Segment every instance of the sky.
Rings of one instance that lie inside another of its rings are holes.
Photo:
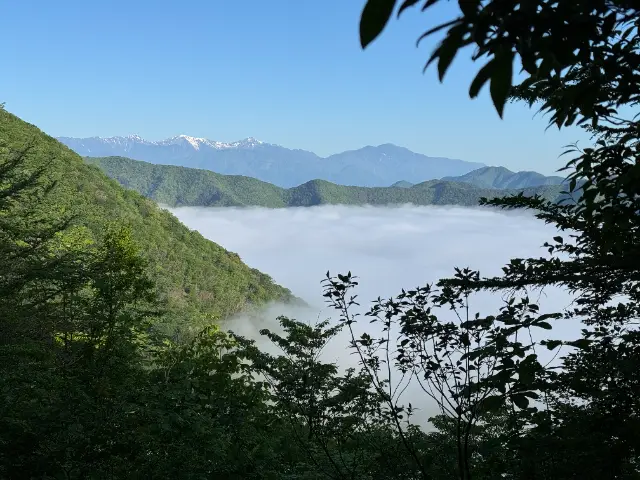
[[[306,322],[335,318],[334,312],[325,304],[320,283],[328,269],[332,275],[349,271],[360,278],[356,292],[361,307],[353,312],[363,313],[379,295],[383,299],[399,294],[402,288],[411,289],[452,275],[454,267],[470,267],[487,276],[500,274],[500,268],[512,258],[547,255],[541,245],[557,233],[554,228],[524,212],[502,212],[487,208],[397,206],[383,207],[320,206],[322,207],[275,209],[249,208],[181,208],[171,210],[188,227],[196,229],[206,237],[239,254],[245,263],[270,275],[278,283],[289,288],[311,306],[307,310],[274,304],[261,316],[241,316],[226,327],[249,338],[260,339],[258,329],[265,328],[277,329],[276,316],[285,315]],[[541,314],[561,311],[569,305],[571,299],[568,294],[558,289],[547,289],[543,292],[531,292],[531,298],[539,304]],[[354,366],[354,357],[347,348],[348,338],[342,334],[326,350],[324,359],[345,366]],[[478,312],[483,316],[497,313],[503,302],[499,294],[483,294],[473,295],[470,305],[471,314]],[[579,325],[556,322],[552,332],[543,331],[537,332],[562,339],[576,339],[579,335]],[[413,405],[423,404],[427,419],[435,412],[432,402],[424,403],[424,397],[415,386],[407,391]],[[551,361],[553,354],[542,348],[537,351],[542,361]],[[442,319],[451,319],[451,311],[434,311]],[[262,341],[260,346],[268,351],[268,344]],[[368,328],[372,328],[366,319],[363,324]]]
[[[509,104],[502,121],[492,107],[486,88],[477,100],[468,99],[468,86],[480,65],[471,63],[469,50],[456,60],[441,85],[434,70],[421,71],[436,39],[415,46],[421,32],[456,13],[456,2],[449,2],[427,15],[416,9],[407,10],[398,21],[393,18],[381,37],[363,52],[358,39],[358,20],[365,0],[326,0],[322,2],[282,0],[180,0],[94,0],[22,0],[1,5],[0,52],[3,74],[0,78],[0,102],[5,102],[7,109],[54,136],[88,137],[137,134],[152,141],[183,134],[229,142],[252,136],[261,140],[326,155],[367,145],[393,143],[427,155],[454,158],[550,174],[564,164],[558,157],[564,145],[589,139],[577,128],[559,132],[554,127],[546,131],[547,120],[525,106]]]

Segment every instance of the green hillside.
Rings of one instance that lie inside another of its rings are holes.
[[[559,185],[563,183],[564,178],[559,176],[545,176],[537,172],[527,171],[513,172],[503,167],[498,167],[491,166],[478,169],[461,176],[453,177],[445,177],[441,180],[469,183],[480,188],[511,189],[520,189],[551,185]]]
[[[137,192],[123,188],[115,181],[109,178],[96,166],[87,164],[82,158],[51,137],[12,114],[0,109],[0,141],[5,148],[15,151],[31,146],[30,157],[35,161],[47,160],[46,176],[59,182],[51,194],[52,204],[47,206],[54,217],[57,212],[71,212],[77,216],[74,224],[86,226],[94,235],[102,233],[110,222],[117,221],[129,226],[149,262],[151,274],[170,313],[167,328],[174,330],[180,322],[197,322],[201,320],[221,320],[250,306],[276,299],[293,300],[288,290],[273,283],[270,277],[245,265],[237,254],[228,251],[181,224],[177,218]],[[180,179],[182,185],[192,182],[198,175],[185,171]],[[197,203],[200,199],[185,197],[185,201],[193,201]],[[182,195],[177,188],[175,195]]]
[[[539,194],[551,200],[559,197],[562,187],[558,185],[509,190],[480,188],[469,183],[433,180],[411,186],[370,188],[338,185],[324,180],[314,180],[290,189],[284,189],[250,177],[224,175],[209,171],[166,165],[159,165],[118,157],[93,158],[89,157],[86,161],[97,166],[121,184],[159,203],[173,207],[184,206],[258,206],[276,208],[333,204],[356,205],[380,205],[412,203],[418,205],[453,205],[470,206],[477,205],[481,197],[493,198],[523,191],[528,195]]]

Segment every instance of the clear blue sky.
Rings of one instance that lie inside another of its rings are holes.
[[[468,86],[477,67],[468,60],[468,52],[454,63],[443,84],[438,83],[435,69],[422,74],[422,68],[434,42],[415,47],[415,39],[456,3],[451,2],[432,18],[416,9],[405,12],[400,20],[393,20],[380,38],[364,52],[358,42],[358,19],[365,0],[174,0],[19,0],[2,4],[0,100],[6,102],[7,109],[55,136],[107,136],[137,134],[154,141],[183,133],[227,142],[251,136],[292,148],[302,148],[324,155],[368,145],[394,143],[431,156],[442,156],[551,173],[564,163],[558,158],[562,145],[587,138],[580,130],[545,130],[546,120],[524,106],[508,105],[504,121],[495,114],[486,89],[476,101],[468,99]]]

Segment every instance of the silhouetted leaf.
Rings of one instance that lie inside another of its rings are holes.
[[[580,349],[585,349],[589,347],[593,342],[591,340],[587,339],[578,339],[578,340],[566,342],[566,344]]]
[[[458,4],[460,9],[465,16],[469,17],[475,13],[480,2],[479,0],[458,0]]]
[[[478,94],[484,84],[488,81],[491,76],[494,67],[493,60],[491,60],[481,68],[473,80],[470,86],[469,90],[469,94],[470,98],[475,98]]]
[[[548,350],[552,350],[556,348],[562,344],[564,342],[557,340],[550,340],[541,342],[541,343],[546,346]]]
[[[514,395],[512,398],[513,403],[517,406],[522,409],[524,409],[528,407],[529,401],[527,397],[523,395]]]
[[[398,18],[404,10],[412,6],[413,6],[421,0],[405,0],[400,7],[400,8],[397,15],[398,15]]]
[[[366,48],[382,31],[388,22],[395,6],[396,0],[368,0],[363,10],[360,21],[360,40],[362,48]]]
[[[513,71],[513,61],[514,53],[510,50],[496,55],[493,69],[491,73],[490,94],[495,107],[500,117],[502,118],[505,103],[511,90]]]
[[[482,402],[482,408],[487,411],[498,410],[504,403],[504,397],[501,395],[492,395],[485,398]]]

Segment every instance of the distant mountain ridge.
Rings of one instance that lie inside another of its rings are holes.
[[[517,189],[534,187],[548,185],[560,185],[565,183],[565,178],[558,176],[545,176],[539,173],[531,171],[526,171],[512,172],[504,167],[486,166],[460,176],[451,176],[443,177],[442,180],[469,183],[481,188],[510,189]]]
[[[91,148],[92,144],[98,145],[102,144],[104,148],[131,148],[136,145],[159,146],[184,146],[188,143],[194,150],[199,150],[201,146],[205,146],[215,149],[246,148],[262,144],[264,143],[251,137],[238,141],[229,143],[214,141],[208,139],[183,135],[179,135],[160,141],[149,141],[144,139],[138,135],[128,135],[130,136],[100,137],[91,137],[83,139],[79,139],[70,137],[58,137],[71,143],[78,142],[77,145],[81,148],[86,144],[86,148]]]
[[[413,186],[414,186],[414,184],[403,180],[404,181],[399,181],[392,184],[390,187],[405,188],[409,188]]]
[[[99,137],[82,138],[58,137],[58,140],[82,156],[98,157],[119,156],[152,163],[204,169],[227,175],[242,175],[252,177],[285,188],[290,188],[315,179],[320,179],[343,185],[374,187],[384,187],[394,182],[405,181],[416,183],[448,176],[460,176],[484,166],[484,164],[440,157],[429,157],[392,144],[365,147],[335,154],[324,158],[306,150],[295,150],[249,138],[231,143],[220,142],[186,135],[180,135],[156,142],[146,140],[136,135],[131,136],[103,138]]]
[[[210,171],[174,166],[153,164],[121,157],[108,157],[104,158],[86,157],[85,161],[98,167],[105,173],[125,187],[132,189],[157,202],[171,207],[188,206],[218,207],[239,206],[259,206],[273,208],[298,207],[331,204],[358,205],[394,205],[411,203],[417,205],[447,205],[476,206],[481,197],[492,198],[521,192],[527,195],[539,194],[550,200],[559,200],[564,197],[561,193],[564,187],[560,185],[548,185],[514,190],[481,188],[466,182],[431,180],[411,186],[401,185],[394,187],[362,187],[338,185],[324,180],[313,180],[292,188],[286,189],[246,176],[221,175]]]

